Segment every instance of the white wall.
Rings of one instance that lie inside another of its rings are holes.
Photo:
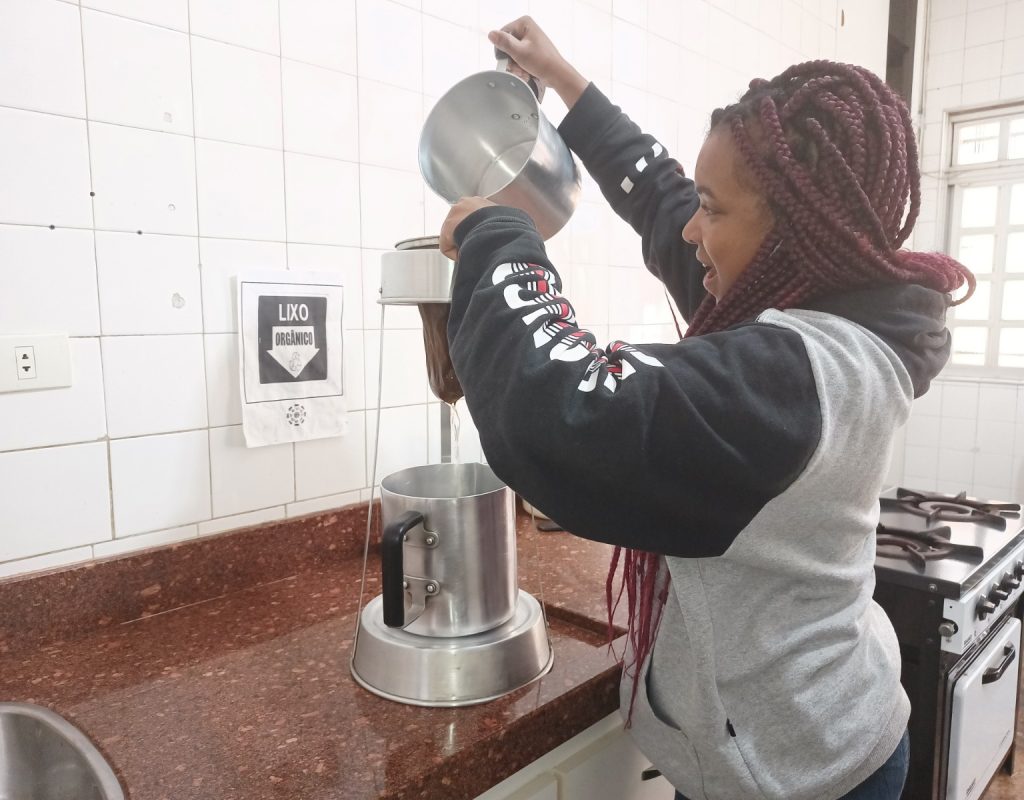
[[[379,343],[385,346],[380,476],[397,468],[439,459],[439,406],[427,388],[418,313],[389,308],[382,332],[376,298],[380,254],[399,239],[438,230],[446,207],[424,189],[416,168],[415,145],[424,113],[448,87],[469,73],[492,66],[492,51],[482,32],[531,12],[568,57],[691,168],[712,108],[734,99],[752,76],[769,77],[793,62],[837,54],[879,69],[885,30],[861,19],[884,19],[888,1],[844,2],[849,28],[837,32],[838,0],[402,0],[81,0],[0,0],[0,333],[67,332],[72,338],[74,384],[70,389],[0,396],[0,575],[27,572],[364,500],[369,495]],[[231,279],[240,266],[340,272],[347,286],[345,341],[352,432],[345,438],[249,450],[241,445]],[[661,287],[642,271],[638,238],[612,215],[588,179],[581,207],[549,249],[581,318],[601,339],[672,340],[674,333]],[[479,451],[464,420],[463,459]],[[555,123],[565,114],[553,94],[544,106]]]
[[[942,163],[943,141],[951,135],[946,114],[967,109],[1024,101],[1024,0],[933,0],[922,5],[926,32],[922,94],[915,106],[921,126],[922,184],[922,211],[914,232],[913,247],[925,250],[946,250],[947,241],[942,211],[947,195]],[[962,380],[945,373],[926,396],[916,402],[905,432],[905,447],[895,458],[891,481],[916,488],[955,492],[963,490],[980,497],[1024,499],[1024,387],[1019,382]]]

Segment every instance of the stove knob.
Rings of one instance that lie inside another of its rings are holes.
[[[979,619],[983,620],[990,614],[996,612],[996,604],[984,598],[977,606],[977,615]]]
[[[1008,572],[1003,575],[999,587],[1007,591],[1012,592],[1021,586],[1021,580]]]
[[[945,619],[938,627],[938,631],[941,636],[945,638],[949,638],[956,634],[958,630],[956,623]]]
[[[988,596],[989,599],[997,604],[1008,599],[1010,593],[998,587],[993,587]]]
[[[1024,561],[1018,561],[1014,568],[1014,575],[1019,579],[1024,579]]]

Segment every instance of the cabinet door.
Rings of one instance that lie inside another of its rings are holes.
[[[641,772],[650,766],[650,762],[637,750],[626,732],[619,727],[605,735],[596,748],[590,748],[556,767],[560,785],[560,800],[671,800],[674,791],[670,784],[662,777],[646,781],[641,781]]]

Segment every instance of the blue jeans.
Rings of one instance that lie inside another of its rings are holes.
[[[858,786],[838,800],[899,800],[908,771],[909,761],[909,734],[905,733],[892,755],[879,769]],[[688,800],[678,791],[675,796],[675,800]]]

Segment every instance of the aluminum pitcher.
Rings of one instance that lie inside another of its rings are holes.
[[[428,116],[421,133],[418,150],[419,167],[426,182],[434,192],[451,204],[466,196],[481,196],[499,204],[517,207],[530,215],[545,241],[558,232],[571,217],[578,202],[581,188],[581,174],[567,145],[540,109],[541,86],[534,78],[527,82],[506,70],[507,56],[498,50],[498,69],[474,74],[459,82],[441,97]]]

